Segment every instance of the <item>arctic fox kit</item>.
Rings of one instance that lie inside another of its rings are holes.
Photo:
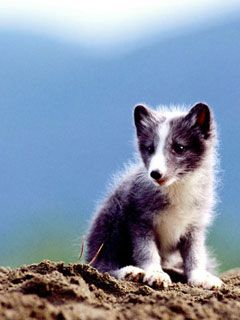
[[[165,108],[154,110],[142,105],[135,106],[134,116],[140,160],[138,164],[131,166],[121,178],[117,185],[98,210],[91,226],[87,241],[87,261],[94,260],[92,265],[102,272],[107,272],[118,279],[123,279],[142,282],[154,287],[166,287],[172,284],[170,277],[162,268],[181,267],[189,283],[196,286],[201,286],[208,289],[221,287],[222,282],[219,278],[211,274],[212,267],[205,243],[206,235],[206,229],[212,219],[215,200],[215,179],[216,145],[217,141],[215,121],[212,112],[206,104],[198,103],[189,110],[173,109],[169,110]]]

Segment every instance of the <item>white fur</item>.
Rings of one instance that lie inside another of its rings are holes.
[[[162,267],[156,269],[152,268],[148,268],[147,270],[144,270],[138,267],[132,266],[127,266],[113,272],[112,271],[112,275],[116,277],[117,279],[122,280],[126,279],[130,281],[134,281],[139,282],[140,279],[142,279],[142,282],[147,284],[150,286],[156,285],[154,286],[166,288],[172,284],[171,280],[168,274],[164,272],[161,268]]]
[[[167,273],[162,270],[149,269],[146,273],[143,279],[143,282],[148,284],[150,286],[157,285],[155,286],[166,288],[172,284],[171,278],[170,277]]]
[[[137,276],[140,274],[144,274],[144,270],[140,268],[133,266],[128,266],[124,267],[115,271],[114,272],[113,274],[117,279],[122,280],[123,280],[128,276],[136,277]]]
[[[177,106],[173,105],[169,107],[163,106],[159,106],[157,110],[156,109],[157,114],[167,118],[169,120],[178,117],[186,115],[188,112],[188,108],[187,110],[186,106]]]
[[[166,144],[166,139],[169,133],[170,128],[169,123],[170,122],[166,121],[160,125],[159,129],[159,133],[160,140],[156,151],[151,160],[149,167],[149,174],[153,171],[158,170],[164,177],[167,173],[167,166],[164,152],[165,142]]]
[[[189,278],[188,283],[194,286],[201,286],[206,289],[215,289],[220,288],[223,284],[222,280],[219,278],[204,270],[199,269],[195,269],[190,275]]]
[[[164,192],[168,194],[169,199],[171,199],[171,203],[167,210],[162,212],[156,216],[154,223],[161,245],[161,251],[166,252],[178,242],[180,238],[186,231],[189,226],[205,226],[209,224],[211,217],[211,212],[203,212],[196,206],[196,202],[201,201],[201,193],[203,196],[203,191],[207,192],[208,190],[202,190],[202,181],[209,179],[209,191],[211,188],[211,178],[208,174],[208,171],[201,168],[179,181],[169,186],[170,187],[163,188]],[[204,197],[204,202],[207,202]],[[207,203],[207,207],[209,207]]]
[[[161,260],[159,255],[158,248],[155,242],[146,240],[146,241],[140,244],[142,245],[138,248],[143,252],[148,252],[149,254],[149,260],[145,263],[140,264],[140,267],[146,271],[156,270],[161,271],[162,271],[161,264]]]

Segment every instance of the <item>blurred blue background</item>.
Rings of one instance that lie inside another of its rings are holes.
[[[201,12],[203,19],[195,13],[194,20],[191,12],[185,16],[186,25],[176,19],[175,24],[158,24],[157,13],[163,14],[161,7],[155,14],[153,24],[150,15],[139,21],[133,27],[129,23],[123,33],[119,32],[121,24],[114,25],[117,33],[105,38],[82,36],[78,34],[74,37],[74,31],[61,37],[64,28],[54,33],[50,25],[35,24],[25,16],[17,21],[17,10],[13,17],[9,16],[6,23],[0,23],[0,235],[0,265],[13,266],[39,261],[45,258],[56,260],[77,261],[80,249],[81,237],[86,231],[96,204],[103,196],[112,174],[121,169],[124,163],[133,157],[133,144],[134,130],[132,122],[132,110],[135,103],[144,102],[152,106],[160,104],[192,104],[198,101],[205,101],[214,108],[220,132],[221,181],[219,194],[221,200],[217,208],[218,215],[209,235],[209,241],[221,262],[221,270],[240,265],[240,189],[239,185],[240,173],[240,125],[239,117],[240,93],[240,9],[232,5],[231,10],[217,12],[218,8],[213,9],[208,17],[203,15],[209,9],[205,6]]]

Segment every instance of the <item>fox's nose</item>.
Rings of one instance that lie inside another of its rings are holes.
[[[150,175],[153,179],[157,180],[161,179],[162,175],[158,170],[155,170],[151,171]]]

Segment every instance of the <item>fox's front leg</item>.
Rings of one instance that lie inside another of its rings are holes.
[[[194,229],[188,233],[182,241],[180,247],[180,251],[183,258],[184,267],[184,271],[187,278],[189,284],[196,286],[200,286],[206,289],[212,289],[221,287],[223,283],[220,278],[213,275],[207,271],[207,257],[205,243],[205,239],[204,230]]]
[[[151,286],[160,288],[161,287],[165,288],[171,285],[171,280],[168,274],[162,270],[161,263],[161,259],[153,236],[149,235],[141,236],[138,235],[134,240],[133,258],[135,262],[136,266],[137,266],[143,270],[145,274],[143,278],[143,282]]]

